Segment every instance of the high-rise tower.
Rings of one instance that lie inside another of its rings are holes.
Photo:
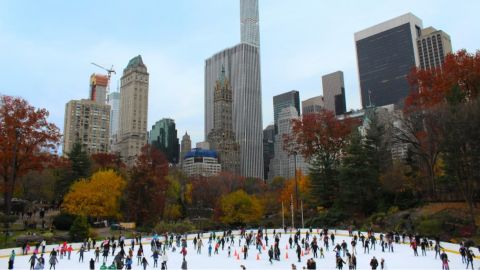
[[[233,47],[225,49],[206,60],[205,65],[205,138],[213,128],[214,102],[214,91],[216,82],[218,78],[218,72],[224,65],[225,69],[225,77],[229,80],[233,93],[233,114],[232,118],[233,122],[233,129],[235,133],[236,139],[240,146],[240,175],[247,177],[263,178],[263,156],[262,125],[261,83],[260,60],[260,54],[258,29],[258,0],[241,0],[241,13],[242,31],[241,43]]]
[[[282,110],[286,108],[293,107],[296,109],[298,115],[300,111],[300,103],[299,92],[295,90],[290,91],[273,97],[274,118],[275,134],[279,133],[278,132],[278,122],[279,116]]]
[[[240,4],[241,34],[241,42],[249,44],[256,46],[260,46],[259,27],[259,11],[258,0],[240,0]]]
[[[191,139],[187,132],[185,132],[185,136],[184,134],[181,141],[180,162],[181,163],[183,163],[184,158],[187,153],[192,149],[191,140]]]
[[[179,140],[177,136],[177,132],[175,122],[173,119],[167,118],[163,118],[155,123],[152,127],[152,129],[149,134],[149,143],[158,149],[164,154],[169,163],[175,164],[179,162]]]
[[[117,148],[121,157],[129,166],[133,166],[136,160],[136,156],[140,153],[141,149],[147,142],[148,101],[149,81],[149,74],[140,54],[130,60],[127,66],[124,70],[121,80],[120,117],[119,125],[118,146]]]
[[[323,94],[324,99],[325,109],[331,111],[335,113],[335,115],[340,115],[346,113],[346,101],[345,94],[344,77],[342,71],[338,71],[322,76],[322,80]]]
[[[94,101],[98,104],[106,104],[107,98],[107,89],[109,80],[107,76],[105,75],[95,74],[95,73],[91,75],[90,80],[90,100]]]
[[[441,30],[438,30],[432,27],[429,27],[421,30],[421,36],[417,38],[417,44],[419,56],[419,63],[421,69],[428,69],[441,68],[444,62],[444,60],[447,54],[452,52],[452,47],[451,43],[450,36]]]
[[[222,170],[225,171],[237,174],[240,172],[239,153],[239,145],[236,141],[233,129],[232,116],[232,90],[229,82],[225,75],[225,70],[223,66],[220,77],[216,82],[214,96],[214,127],[208,135],[208,140],[211,149],[216,151],[219,157],[219,161],[222,166]]]

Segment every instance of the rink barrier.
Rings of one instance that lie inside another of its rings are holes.
[[[3,249],[0,250],[0,258],[6,258],[10,256],[12,250],[15,250],[16,256],[32,256],[34,248],[31,247],[31,249],[27,255],[22,255],[22,247],[15,247],[17,248]],[[440,242],[440,246],[448,253],[456,254],[460,254],[458,251],[461,245],[447,242]],[[329,229],[329,236],[333,231],[336,236],[350,237],[347,230],[335,230]],[[68,243],[67,241],[68,246],[72,245],[73,250],[71,255],[75,255],[76,253],[81,247],[84,243]],[[55,244],[57,245],[50,244],[52,245],[46,245],[45,254],[49,254],[54,247],[57,251],[61,244]],[[205,233],[204,231],[202,239],[209,239],[210,234],[214,232],[219,235],[223,234],[223,231],[210,231]],[[275,230],[283,235],[293,235],[296,233],[289,230],[286,234],[283,229],[275,229]],[[153,237],[142,238],[142,245],[149,245]],[[189,234],[187,237],[187,241],[193,240],[193,238],[197,236],[197,234]],[[131,238],[125,240],[127,249],[130,246]],[[237,230],[231,232],[235,235],[239,237],[241,231]],[[310,229],[301,229],[301,234],[304,235]],[[313,235],[318,235],[317,229],[312,229]],[[268,229],[267,228],[267,233],[272,234],[274,229]],[[376,239],[379,239],[380,233],[374,233]],[[410,245],[409,243],[405,243],[399,242],[398,244]],[[473,259],[476,260],[480,260],[480,256],[478,256]],[[103,240],[97,241],[97,245],[102,242]],[[354,231],[354,235],[359,233],[358,231]],[[367,235],[367,232],[361,232],[362,234]],[[159,236],[159,238],[163,239],[163,236]],[[248,232],[253,231],[251,230],[245,230]],[[140,244],[135,244],[136,247]],[[258,230],[253,230],[255,232]],[[41,252],[41,247],[39,249]],[[117,247],[118,251],[120,249]]]

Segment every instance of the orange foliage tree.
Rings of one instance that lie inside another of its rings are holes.
[[[139,225],[154,225],[163,214],[165,203],[166,192],[168,188],[168,182],[166,178],[168,171],[168,162],[160,151],[150,145],[145,145],[142,149],[135,165],[132,169],[130,180],[127,185],[126,198],[127,217]]]
[[[69,192],[65,195],[64,200],[62,205],[62,209],[71,214],[77,215],[94,217],[98,218],[103,217],[107,218],[108,217],[118,218],[120,215],[120,199],[127,182],[119,175],[112,170],[108,170],[106,171],[99,171],[93,174],[90,179],[81,179],[72,185]]]
[[[346,118],[342,120],[337,119],[334,113],[323,109],[322,112],[303,115],[302,119],[297,119],[293,120],[292,134],[284,137],[284,144],[287,151],[301,153],[309,162],[311,166],[310,171],[312,191],[319,204],[325,207],[332,206],[338,187],[338,183],[336,180],[337,170],[340,162],[342,151],[348,142],[348,136],[359,122],[356,119]]]
[[[23,99],[6,96],[1,96],[0,109],[0,176],[3,181],[3,186],[5,213],[9,214],[11,211],[11,202],[15,186],[17,179],[32,170],[40,170],[44,168],[53,157],[61,137],[59,130],[55,125],[47,121],[49,113],[46,109],[36,109]]]
[[[297,170],[297,183],[295,182],[295,178],[289,179],[285,182],[284,186],[280,193],[278,198],[279,202],[283,202],[284,204],[287,215],[289,214],[290,208],[291,198],[295,203],[296,199],[295,185],[296,183],[298,187],[298,200],[303,202],[304,208],[308,208],[311,199],[310,194],[311,196],[311,185],[309,176],[303,174],[301,170]]]
[[[123,162],[118,154],[106,153],[95,153],[91,155],[91,159],[93,162],[92,166],[92,170],[93,172],[104,169],[113,169],[118,171],[122,169],[126,168],[126,166]]]

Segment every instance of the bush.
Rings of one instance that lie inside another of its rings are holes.
[[[437,219],[433,219],[429,218],[430,219],[425,219],[420,222],[417,227],[417,231],[422,235],[428,236],[431,237],[436,237],[440,235],[443,231],[442,229],[443,225],[441,221]]]
[[[343,222],[346,220],[347,216],[343,211],[336,209],[331,209],[327,211],[320,213],[317,217],[310,219],[305,222],[305,226],[310,227],[329,227],[334,228],[332,227],[338,228],[341,224]]]
[[[90,227],[88,223],[87,218],[82,216],[78,216],[74,221],[71,227],[69,232],[71,240],[74,241],[82,241],[87,238],[89,237],[89,229]]]
[[[63,230],[65,231],[70,229],[76,217],[77,216],[65,213],[60,213],[60,214],[54,217],[53,222],[54,227],[59,230]]]
[[[176,233],[180,233],[182,234],[186,232],[191,232],[196,230],[195,226],[190,222],[189,221],[185,221],[173,223],[169,223],[162,221],[155,226],[154,230],[158,233],[172,232]]]

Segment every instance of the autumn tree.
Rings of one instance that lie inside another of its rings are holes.
[[[42,170],[48,163],[51,158],[55,153],[61,137],[59,130],[53,123],[49,123],[47,119],[50,113],[45,109],[36,109],[23,99],[6,96],[1,96],[0,109],[0,176],[3,181],[4,205],[5,214],[11,213],[11,202],[14,190],[17,180],[31,170]]]
[[[333,204],[335,196],[338,192],[338,182],[336,178],[338,173],[338,167],[340,163],[342,151],[348,142],[348,136],[357,124],[356,120],[350,118],[346,118],[342,120],[337,119],[334,113],[330,111],[324,110],[318,113],[306,114],[300,119],[293,121],[292,135],[284,137],[284,142],[288,151],[300,153],[309,161],[312,192],[314,197],[319,205],[330,208]]]
[[[219,205],[221,213],[220,217],[220,221],[226,224],[233,225],[239,225],[254,224],[260,221],[263,216],[263,207],[260,202],[255,196],[249,195],[243,190],[238,190],[228,194],[221,197]]]
[[[125,163],[120,159],[122,158],[118,155],[120,154],[104,153],[95,153],[90,156],[91,162],[92,172],[95,172],[99,170],[112,169],[116,171],[119,171],[125,169],[126,167]]]
[[[99,218],[118,218],[120,215],[120,199],[127,182],[122,177],[112,170],[107,170],[105,171],[99,171],[93,174],[91,178],[78,180],[71,186],[70,191],[66,194],[61,208],[66,212],[71,214]]]
[[[192,185],[189,180],[187,176],[181,171],[176,169],[171,169],[169,173],[166,178],[168,182],[168,188],[166,194],[166,205],[164,213],[164,219],[169,220],[178,220],[187,216],[187,208],[192,202]]]
[[[152,226],[159,220],[163,213],[165,205],[165,197],[168,186],[168,182],[166,178],[168,171],[168,164],[165,158],[158,149],[146,144],[142,149],[137,159],[136,163],[132,169],[130,179],[127,186],[126,193],[126,215],[130,220],[134,221],[141,226],[145,225]]]

